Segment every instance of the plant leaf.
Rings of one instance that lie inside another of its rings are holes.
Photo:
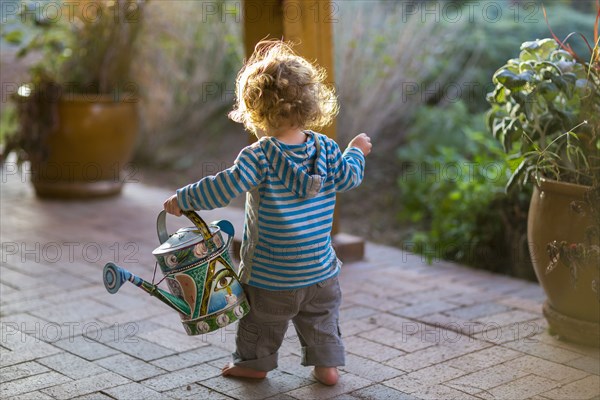
[[[555,40],[548,38],[544,39],[525,42],[521,45],[521,50],[536,56],[540,60],[548,58],[551,52],[558,48],[558,44]]]
[[[9,43],[15,45],[19,45],[22,43],[23,37],[23,32],[19,30],[15,30],[10,32],[4,33],[2,35],[3,39],[5,40]]]
[[[524,157],[520,164],[518,166],[513,172],[510,177],[506,185],[505,189],[505,193],[511,193],[514,189],[517,184],[520,184],[527,169],[529,161],[528,157]]]
[[[531,71],[525,71],[519,74],[518,75],[506,69],[501,69],[494,75],[494,79],[501,84],[509,89],[513,90],[522,87],[527,83],[531,81],[533,74]]]

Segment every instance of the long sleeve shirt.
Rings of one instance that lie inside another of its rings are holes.
[[[272,290],[287,290],[311,285],[339,274],[340,263],[331,244],[331,233],[336,194],[359,186],[363,178],[365,162],[364,154],[358,148],[349,147],[343,154],[335,142],[324,135],[306,130],[307,139],[304,143],[296,145],[286,144],[272,137],[263,137],[257,142],[241,150],[232,167],[177,190],[179,207],[184,210],[207,210],[226,206],[234,197],[247,192],[244,231],[241,252],[241,281],[251,285]]]

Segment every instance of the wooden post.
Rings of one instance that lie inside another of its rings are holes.
[[[261,40],[267,38],[275,38],[290,41],[295,44],[294,49],[297,53],[311,62],[315,62],[326,70],[329,83],[334,84],[334,68],[332,24],[336,22],[333,8],[330,0],[286,0],[270,1],[244,0],[243,15],[244,20],[243,29],[245,50],[247,58],[251,55],[256,44]],[[345,234],[338,233],[338,212],[336,207],[332,232],[334,245],[339,258],[345,261],[361,260],[364,256],[364,241],[360,238]],[[335,121],[328,127],[321,129],[322,133],[335,140],[336,136],[336,126]]]

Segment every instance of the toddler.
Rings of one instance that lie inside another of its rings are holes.
[[[239,321],[233,362],[223,368],[222,375],[258,378],[265,378],[268,371],[277,367],[277,356],[290,320],[294,325],[302,347],[302,365],[313,366],[314,377],[323,384],[332,385],[338,382],[338,366],[344,365],[344,349],[338,325],[338,319],[341,293],[337,277],[341,264],[332,248],[331,233],[336,193],[353,189],[361,183],[364,173],[365,157],[371,150],[370,138],[363,133],[355,137],[343,153],[332,139],[309,129],[329,125],[337,113],[338,107],[333,89],[326,85],[324,70],[295,54],[289,45],[281,41],[262,41],[238,74],[236,84],[236,104],[228,117],[242,124],[257,136],[258,141],[242,149],[231,168],[180,189],[163,204],[167,212],[179,216],[182,210],[206,210],[225,206],[235,197],[246,191],[245,221],[241,251],[240,277],[251,307],[250,313]]]

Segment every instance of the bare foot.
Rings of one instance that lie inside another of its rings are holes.
[[[267,372],[252,369],[238,366],[235,366],[232,362],[223,367],[221,372],[222,376],[230,376],[252,378],[259,379],[263,379],[267,376]]]
[[[337,368],[333,367],[321,367],[315,366],[313,372],[313,376],[321,383],[325,385],[330,385],[328,386],[334,385],[338,382],[339,374]]]

